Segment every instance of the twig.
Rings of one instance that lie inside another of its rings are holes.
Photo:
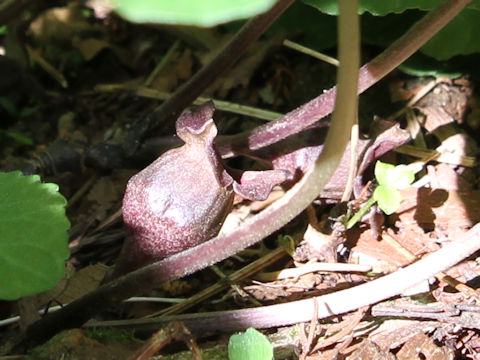
[[[290,48],[311,56],[328,63],[335,66],[339,67],[339,61],[336,59],[327,55],[323,54],[294,42],[289,40],[284,40],[283,45]]]
[[[194,340],[193,340],[189,331],[183,324],[177,322],[173,322],[168,324],[163,328],[158,331],[138,350],[128,359],[133,360],[148,360],[156,353],[174,340],[180,340],[186,343],[191,351],[195,359],[201,359],[200,351]]]
[[[193,101],[194,104],[199,105],[211,100],[214,102],[215,108],[220,110],[238,114],[257,118],[270,121],[284,115],[273,111],[267,110],[245,105],[238,104],[226,101],[224,101],[200,96]],[[134,92],[139,96],[161,99],[165,100],[171,97],[171,95],[157,90],[140,87]]]
[[[445,78],[439,78],[431,81],[420,90],[410,99],[406,105],[396,112],[390,116],[386,119],[393,121],[397,119],[410,109],[419,101],[424,97],[440,83],[445,82]]]
[[[278,271],[266,273],[261,273],[256,276],[255,275],[255,279],[261,281],[270,281],[291,278],[297,278],[303,275],[314,272],[368,272],[372,270],[372,266],[368,265],[337,263],[329,263],[311,262],[296,268],[289,268]]]
[[[439,272],[439,273],[435,275],[437,279],[443,281],[468,297],[472,297],[478,301],[480,301],[480,295],[476,293],[476,291],[467,285],[455,279],[448,275],[443,272]],[[412,263],[419,258],[413,253],[400,244],[396,239],[391,236],[387,234],[383,234],[383,238],[388,244],[392,246]]]
[[[314,305],[314,313],[312,318],[310,322],[310,327],[308,336],[305,343],[303,344],[302,349],[302,353],[299,359],[300,360],[305,360],[307,356],[310,352],[311,346],[313,342],[314,336],[316,332],[316,329],[318,321],[318,304],[315,300]]]
[[[365,307],[360,308],[349,318],[342,321],[342,325],[340,331],[333,335],[323,340],[318,342],[312,350],[312,352],[316,352],[323,348],[327,347],[334,344],[342,339],[352,333],[355,328],[360,322],[368,310],[368,306],[363,306]]]
[[[344,191],[342,195],[341,202],[344,202],[349,200],[351,196],[353,189],[353,185],[355,177],[357,174],[358,155],[357,148],[359,140],[359,130],[358,119],[356,119],[356,123],[352,126],[351,130],[350,151],[350,163],[348,175],[348,180]]]
[[[459,155],[451,153],[442,153],[432,149],[426,149],[415,146],[409,145],[404,145],[395,149],[395,152],[402,154],[413,156],[422,159],[428,158],[433,159],[438,162],[441,162],[454,165],[458,165],[468,167],[473,167],[476,165],[476,161],[475,157],[471,156]]]
[[[192,103],[196,105],[200,105],[212,100],[216,109],[241,115],[249,116],[264,120],[272,121],[283,115],[283,114],[269,110],[254,107],[221,100],[218,99],[199,96]],[[95,86],[95,91],[105,92],[126,91],[131,91],[138,96],[147,98],[163,100],[168,100],[172,95],[169,93],[145,87],[132,87],[128,84],[102,84]]]

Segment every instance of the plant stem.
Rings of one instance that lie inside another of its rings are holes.
[[[275,121],[268,123],[246,132],[230,136],[219,137],[217,141],[218,152],[225,158],[247,153],[270,145],[301,131],[328,115],[333,111],[336,94],[336,87],[333,87],[316,98],[283,116]],[[359,70],[358,92],[361,93],[373,85],[398,66],[414,53],[473,0],[447,0],[420,20],[406,33],[383,52]]]
[[[128,324],[129,328],[137,327],[143,330],[156,329],[163,324],[173,320],[180,321],[186,325],[192,332],[201,333],[212,331],[232,332],[250,327],[259,328],[266,328],[310,321],[315,314],[318,319],[326,318],[356,310],[361,307],[374,304],[398,295],[407,289],[448,269],[474,253],[480,249],[480,222],[472,228],[461,237],[445,245],[441,249],[419,261],[393,273],[367,283],[356,286],[352,288],[325,295],[287,303],[255,308],[207,313],[187,314],[162,318],[130,320]],[[117,321],[108,321],[96,325],[107,326],[114,326],[121,323]],[[315,303],[319,305],[315,313]]]
[[[142,119],[133,124],[133,130],[128,133],[127,138],[124,142],[124,150],[128,157],[135,152],[138,146],[132,146],[132,144],[140,144],[140,139],[151,129],[160,124],[165,127],[169,127],[172,132],[174,129],[174,120],[178,118],[180,112],[193,103],[196,98],[202,94],[204,90],[216,80],[219,75],[231,68],[245,51],[249,45],[260,37],[265,31],[295,0],[279,0],[270,10],[249,20],[240,30],[217,54],[210,63],[205,66],[199,71],[186,83],[179,87],[169,99],[156,108],[152,114]]]
[[[366,213],[375,203],[375,200],[372,195],[367,202],[348,220],[346,224],[346,228],[347,230],[352,228]]]
[[[281,227],[294,217],[313,199],[309,196],[322,186],[313,184],[321,174],[323,168],[318,171],[321,166],[317,163],[315,167],[316,171],[310,171],[282,198],[248,222],[235,231],[227,235],[215,238],[201,245],[145,267],[100,287],[83,297],[76,300],[57,312],[46,316],[41,320],[31,325],[27,332],[27,338],[33,340],[45,340],[61,330],[78,326],[82,324],[94,315],[103,311],[138,293],[147,291],[163,281],[182,277],[188,273],[201,269],[236,253],[238,249],[242,249],[259,241],[271,232]],[[433,11],[425,17],[426,24],[422,22],[416,25],[413,29],[421,29],[433,36],[433,29],[438,29],[439,22],[445,24],[459,12],[470,1],[450,0]],[[329,158],[329,162],[325,167],[325,172],[331,173],[335,155],[332,150],[326,151],[336,139],[331,137],[326,143],[326,148],[322,154],[322,160]],[[386,50],[390,57],[383,58],[391,67],[399,65],[399,61],[405,58],[392,51]],[[409,39],[418,49],[424,43],[415,40],[410,30],[407,35]],[[305,116],[308,120],[316,110],[318,119],[318,110],[323,107],[318,105],[313,106],[313,110],[305,112]],[[342,131],[341,140],[348,135],[349,123],[346,128],[341,130],[337,125],[335,134]],[[404,48],[394,44],[399,52]],[[322,180],[326,181],[330,178],[326,174]],[[424,40],[428,39],[424,36],[417,33]],[[409,51],[413,53],[414,49],[409,46]],[[314,102],[319,102],[318,97]],[[263,228],[268,226],[268,231]],[[289,315],[295,316],[293,312]],[[366,65],[364,69],[370,67]]]

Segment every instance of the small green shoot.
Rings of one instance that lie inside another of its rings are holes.
[[[64,274],[65,262],[69,255],[67,242],[68,238],[67,231],[70,225],[65,213],[66,200],[58,191],[58,185],[50,183],[41,183],[39,175],[24,176],[18,171],[6,173],[0,172],[0,278],[2,282],[0,289],[0,299],[13,300],[45,291],[55,286]]]
[[[415,172],[405,165],[394,165],[377,161],[375,165],[375,177],[378,183],[377,187],[374,191],[371,198],[367,202],[358,212],[347,221],[346,228],[349,229],[353,227],[365,214],[371,206],[377,203],[379,207],[385,214],[390,215],[396,212],[398,209],[402,200],[402,196],[398,190],[405,188],[413,183],[415,176]]]
[[[228,346],[228,354],[230,360],[273,360],[273,347],[266,336],[255,329],[249,328],[244,333],[232,335],[230,338]]]
[[[295,251],[296,247],[296,245],[295,241],[293,237],[289,235],[279,235],[277,239],[279,245],[283,247],[288,254],[293,255]]]

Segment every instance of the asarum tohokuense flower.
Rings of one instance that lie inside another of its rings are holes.
[[[167,151],[151,164],[129,180],[123,200],[122,212],[128,234],[114,271],[109,278],[114,278],[153,262],[195,246],[217,235],[227,215],[232,208],[234,192],[249,200],[261,200],[266,198],[274,186],[283,182],[289,177],[289,172],[282,170],[250,171],[227,170],[215,148],[217,129],[213,119],[214,107],[210,102],[190,111],[185,111],[176,122],[176,134],[186,143],[180,147]]]

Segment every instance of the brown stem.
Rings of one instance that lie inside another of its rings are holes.
[[[218,53],[211,62],[206,65],[184,84],[176,90],[171,97],[157,108],[151,115],[146,118],[140,120],[133,126],[139,130],[130,132],[129,135],[137,139],[139,135],[143,136],[148,130],[157,125],[169,127],[173,130],[173,120],[176,119],[183,110],[193,103],[196,98],[201,95],[206,88],[221,74],[232,67],[244,52],[248,46],[260,37],[265,31],[295,0],[279,0],[270,10],[249,20],[240,30]],[[124,151],[130,155],[134,153],[136,148],[129,145],[137,142],[127,139],[125,142],[129,148]]]
[[[247,154],[252,151],[270,145],[301,131],[328,115],[333,111],[336,94],[335,86],[314,99],[274,121],[258,127],[250,131],[230,136],[219,137],[217,141],[218,150],[222,157],[230,157],[241,154]],[[398,66],[415,52],[473,0],[448,0],[429,13],[416,24],[406,33],[383,52],[359,70],[358,92],[361,93],[373,85]]]
[[[314,172],[310,172],[281,199],[272,205],[253,219],[228,235],[215,238],[199,246],[143,268],[98,288],[85,296],[76,300],[58,312],[49,315],[30,326],[27,332],[28,338],[38,340],[46,339],[63,329],[79,326],[93,316],[117,304],[121,301],[138,293],[147,291],[163,281],[182,277],[189,273],[201,269],[236,253],[238,249],[242,249],[259,241],[267,235],[282,226],[302,210],[312,191],[310,180],[314,178]],[[386,50],[383,60],[389,64],[389,68],[393,68],[401,64],[393,62],[403,60],[405,56],[400,56],[397,52],[409,51],[409,54],[423,45],[427,38],[417,32],[417,28],[433,36],[432,29],[438,29],[438,24],[446,23],[462,9],[457,5],[461,2],[464,8],[470,1],[454,0],[448,0],[445,4],[434,10],[411,30],[407,34],[409,42],[400,40],[394,43],[396,51]],[[419,37],[420,41],[411,36],[413,32]],[[306,113],[307,118],[313,114]],[[344,131],[347,137],[349,131]],[[399,47],[399,43],[405,46]]]

